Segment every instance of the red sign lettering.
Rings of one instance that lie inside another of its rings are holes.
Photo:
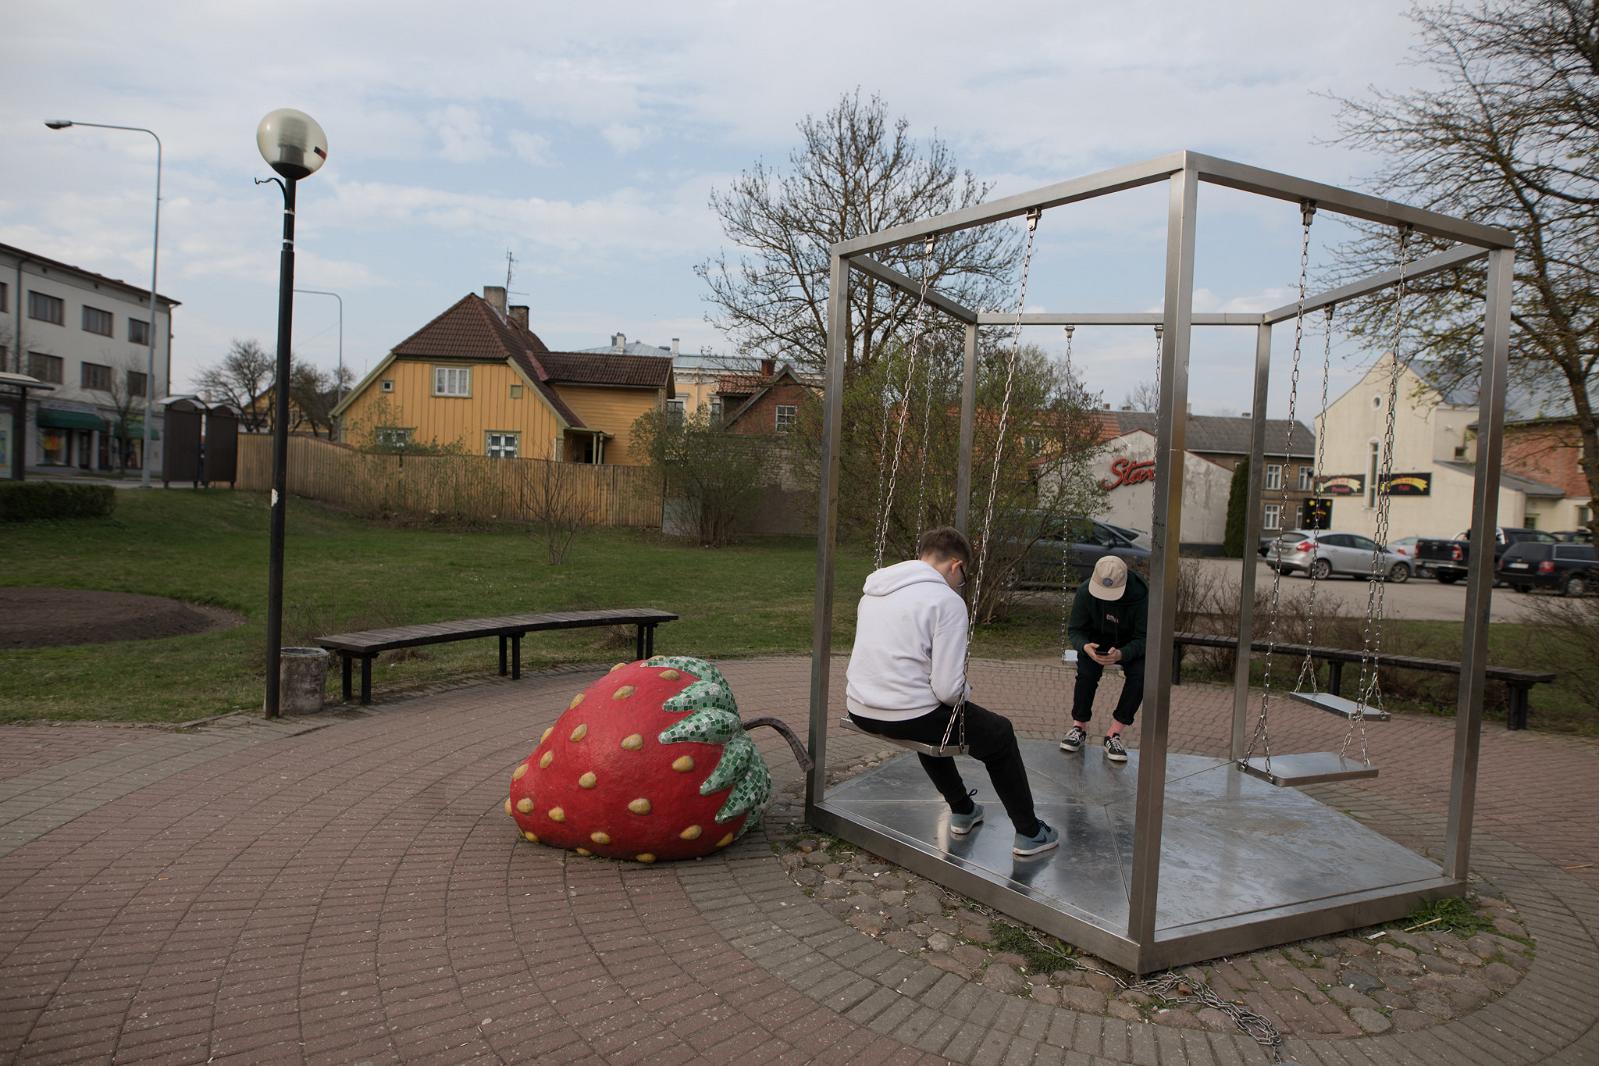
[[[1102,479],[1099,483],[1101,488],[1108,491],[1126,485],[1133,485],[1153,481],[1155,476],[1155,459],[1138,461],[1125,457],[1118,457],[1111,463],[1109,479]]]

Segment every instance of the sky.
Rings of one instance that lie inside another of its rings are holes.
[[[1351,0],[1334,8],[1273,2],[887,2],[527,3],[480,9],[401,0],[170,2],[12,0],[1,42],[0,241],[145,286],[149,278],[155,147],[143,134],[44,127],[52,117],[153,128],[164,143],[159,290],[175,299],[174,380],[179,391],[239,337],[274,343],[281,201],[254,144],[256,122],[278,106],[306,110],[326,129],[330,160],[299,189],[297,287],[337,291],[344,299],[344,362],[358,375],[459,296],[506,280],[508,250],[515,255],[512,303],[529,303],[533,330],[555,350],[603,345],[614,331],[651,343],[727,352],[693,268],[727,244],[707,198],[758,159],[780,165],[797,142],[796,123],[856,89],[881,95],[918,138],[936,134],[999,197],[1185,147],[1329,183],[1359,187],[1376,161],[1334,143],[1336,96],[1411,87],[1426,76],[1408,62],[1414,31],[1394,0]],[[1055,210],[1041,221],[1028,310],[1151,311],[1161,306],[1166,190],[1156,186]],[[1258,310],[1293,301],[1300,240],[1297,206],[1206,186],[1200,192],[1195,309]],[[1235,415],[1249,408],[1252,329],[1197,330],[1189,391],[1194,413]],[[1113,404],[1154,373],[1154,335],[1146,329],[1078,329],[1074,365]],[[303,295],[296,303],[295,350],[329,369],[339,357],[335,301]],[[1312,270],[1327,267],[1348,229],[1325,213],[1314,231]],[[1277,333],[1272,414],[1285,414],[1291,328]],[[1339,344],[1332,395],[1356,381],[1373,354]],[[1060,329],[1036,329],[1024,338],[1060,352]]]

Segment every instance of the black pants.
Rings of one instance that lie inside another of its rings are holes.
[[[1072,716],[1076,723],[1087,723],[1091,720],[1093,702],[1100,680],[1106,668],[1092,659],[1085,653],[1080,653],[1077,660]],[[1125,726],[1131,726],[1141,703],[1144,689],[1144,658],[1139,658],[1120,662],[1125,674],[1124,684],[1113,714],[1115,720]]]
[[[984,763],[998,795],[1017,832],[1030,837],[1040,831],[1029,784],[1011,720],[968,701],[965,712],[965,729],[969,755]],[[939,746],[943,739],[952,709],[942,705],[925,716],[903,721],[888,721],[851,715],[852,720],[867,733]],[[964,814],[970,810],[971,801],[954,759],[918,753],[922,766],[953,811]],[[952,733],[951,744],[956,742],[956,733]]]

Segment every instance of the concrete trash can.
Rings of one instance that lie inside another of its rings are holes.
[[[280,653],[280,713],[285,714],[307,714],[321,711],[324,705],[325,683],[330,653],[326,649],[310,647],[283,647]]]

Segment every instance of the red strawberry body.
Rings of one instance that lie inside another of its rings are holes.
[[[679,667],[641,662],[620,665],[579,694],[513,775],[508,807],[524,837],[550,845],[608,857],[646,862],[701,857],[733,842],[746,820],[745,813],[718,824],[714,817],[729,795],[727,787],[702,796],[699,789],[723,755],[723,744],[684,741],[662,745],[658,735],[687,714],[664,710],[663,704],[698,679]]]

